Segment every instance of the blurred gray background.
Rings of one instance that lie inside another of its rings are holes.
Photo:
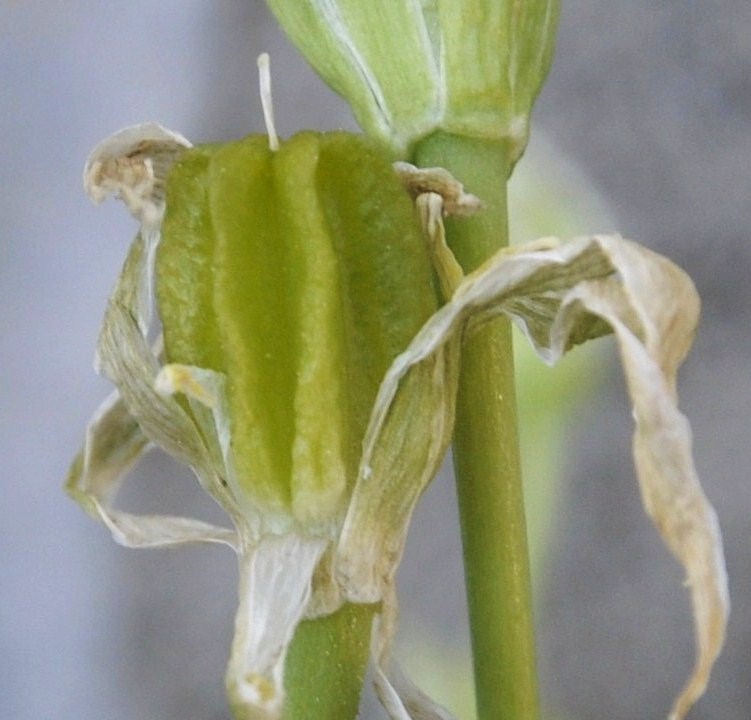
[[[61,485],[90,413],[110,388],[91,371],[92,354],[105,301],[135,227],[120,205],[93,208],[83,194],[79,175],[88,150],[111,131],[135,122],[156,119],[197,141],[236,137],[262,128],[254,57],[271,52],[278,128],[283,136],[304,128],[354,127],[345,105],[319,82],[277,29],[260,0],[56,1],[0,3],[0,189],[0,388],[4,498],[0,507],[0,717],[15,720],[102,718],[109,720],[227,720],[222,683],[235,605],[235,572],[232,554],[219,548],[140,552],[124,550],[61,494]],[[706,695],[690,716],[694,720],[744,720],[751,717],[751,485],[747,482],[751,444],[749,358],[751,147],[751,4],[747,1],[568,0],[564,5],[556,62],[535,114],[535,128],[581,168],[608,203],[619,231],[673,257],[695,278],[706,307],[695,350],[681,377],[682,406],[693,422],[697,463],[724,530],[733,606],[728,643]],[[569,451],[560,460],[561,486],[550,523],[553,540],[537,579],[539,653],[547,720],[640,720],[663,717],[693,663],[691,619],[680,571],[642,514],[630,459],[630,415],[617,367],[608,368],[602,392],[586,406],[573,405],[565,428]],[[466,635],[458,538],[450,479],[443,475],[428,494],[416,517],[400,578],[405,644],[420,643],[429,663],[466,664]],[[215,518],[218,512],[194,490],[190,474],[156,453],[139,466],[125,501],[130,508],[184,510]],[[363,717],[382,717],[367,697]],[[582,225],[579,232],[615,229]]]

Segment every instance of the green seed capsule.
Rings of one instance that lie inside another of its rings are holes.
[[[156,264],[158,305],[163,325],[167,361],[210,368],[226,375],[234,462],[240,487],[256,504],[291,513],[302,521],[331,519],[341,508],[357,475],[363,437],[380,381],[391,363],[437,307],[431,267],[412,205],[384,154],[365,138],[344,133],[301,133],[271,152],[266,136],[252,136],[235,143],[191,149],[175,164],[168,177],[166,210]]]

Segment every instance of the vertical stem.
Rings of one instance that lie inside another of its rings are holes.
[[[511,336],[509,323],[504,317],[468,333],[463,350],[454,444],[454,458],[462,535],[477,700],[478,720],[536,720],[538,707],[530,579],[519,451]],[[444,166],[485,203],[485,209],[473,218],[446,222],[447,239],[465,272],[471,271],[507,242],[506,185],[510,168],[505,143],[462,137],[439,132],[418,143],[413,160],[419,167]]]
[[[369,656],[371,624],[377,605],[363,605],[347,604],[332,615],[301,622],[296,631],[285,664],[285,682],[286,696],[283,720],[353,720],[357,717],[360,697]]]

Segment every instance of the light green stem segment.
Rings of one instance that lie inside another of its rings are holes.
[[[347,604],[334,614],[317,619],[304,621],[298,626],[286,660],[284,680],[286,693],[283,720],[352,720],[357,717],[359,702],[369,656],[371,623],[378,605]]]
[[[530,578],[518,437],[510,323],[503,317],[468,333],[463,347],[454,444],[454,458],[461,525],[476,689],[478,720],[535,720],[539,718]],[[472,271],[508,241],[506,201],[506,185],[510,170],[507,147],[504,143],[437,133],[420,142],[411,161],[422,167],[439,166],[447,169],[484,203],[483,211],[471,219],[446,220],[447,240],[466,273]]]

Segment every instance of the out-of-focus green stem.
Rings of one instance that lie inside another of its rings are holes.
[[[509,323],[504,317],[469,332],[463,348],[454,443],[454,457],[463,546],[473,654],[478,720],[537,720],[538,706],[530,578],[518,439],[511,332]],[[504,143],[437,133],[417,144],[412,161],[421,167],[440,166],[447,169],[484,202],[484,210],[475,217],[445,222],[448,242],[466,273],[471,271],[508,242],[506,203],[506,187],[509,170],[508,150]]]
[[[286,694],[283,720],[353,720],[357,717],[360,695],[364,680],[369,654],[371,623],[378,605],[363,605],[347,604],[332,615],[301,622],[297,629],[286,660],[284,677]]]

